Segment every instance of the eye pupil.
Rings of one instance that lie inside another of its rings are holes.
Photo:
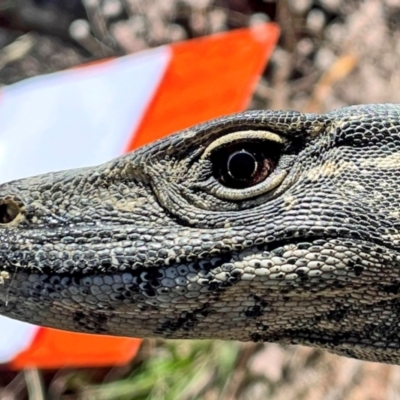
[[[251,178],[254,174],[256,172],[258,163],[254,155],[250,153],[245,150],[240,150],[230,155],[227,161],[227,170],[229,174],[233,179],[240,180],[246,180]]]
[[[221,146],[221,148],[213,152],[210,158],[212,164],[214,177],[225,187],[235,189],[242,189],[257,185],[266,179],[274,169],[278,161],[280,149],[272,143],[256,142],[249,142],[236,143],[226,146]]]

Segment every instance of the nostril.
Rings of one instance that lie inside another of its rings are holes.
[[[7,200],[0,204],[0,224],[7,224],[11,222],[18,216],[20,212],[20,208],[17,203],[11,200]]]

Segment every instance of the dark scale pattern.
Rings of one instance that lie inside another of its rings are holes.
[[[325,115],[316,115],[277,111],[251,111],[208,122],[176,134],[98,167],[53,173],[3,184],[0,188],[3,222],[0,226],[0,313],[36,324],[78,331],[130,336],[181,338],[212,338],[304,344],[323,348],[347,356],[400,364],[400,105],[370,105],[345,108]],[[213,174],[212,150],[224,151],[224,147],[245,148],[249,140],[267,149],[275,149],[273,169],[263,181],[249,187],[229,188]]]

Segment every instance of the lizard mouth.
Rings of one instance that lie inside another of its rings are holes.
[[[293,250],[307,250],[311,248],[312,252],[317,254],[318,249],[325,246],[327,251],[330,247],[338,246],[347,247],[360,246],[360,251],[367,252],[380,245],[375,242],[352,238],[351,236],[334,236],[328,237],[323,234],[305,234],[300,237],[291,237],[268,242],[257,243],[247,246],[241,246],[235,249],[220,249],[213,254],[213,248],[209,249],[202,254],[165,259],[161,258],[153,263],[145,262],[147,254],[143,253],[143,261],[136,255],[141,253],[130,251],[128,255],[121,254],[120,259],[113,263],[111,259],[109,261],[100,258],[96,259],[92,258],[88,263],[82,250],[81,262],[72,263],[70,268],[57,261],[56,255],[50,254],[51,260],[46,259],[47,254],[39,249],[40,255],[38,261],[40,265],[29,265],[29,261],[35,258],[31,256],[23,260],[23,270],[27,272],[39,271],[46,274],[56,274],[77,277],[83,277],[95,274],[115,274],[127,272],[136,274],[145,273],[154,270],[177,268],[191,264],[198,264],[198,270],[209,271],[226,263],[231,263],[244,254],[254,254],[261,253],[271,257],[281,257],[285,252]],[[5,257],[2,270],[10,272],[23,272],[19,267],[19,260],[12,255]],[[92,256],[97,255],[96,250],[103,254],[103,251],[89,248]],[[383,253],[389,247],[385,245],[377,251]],[[297,257],[301,257],[299,252],[291,256],[291,262]],[[29,243],[29,250],[35,245]],[[118,242],[114,242],[115,247],[119,247]],[[320,261],[324,261],[326,257],[322,256]],[[140,246],[134,242],[133,247]],[[144,248],[147,243],[141,242]]]

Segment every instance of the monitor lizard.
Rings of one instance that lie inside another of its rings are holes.
[[[51,173],[1,184],[0,196],[0,314],[32,323],[74,331],[126,336],[280,342],[316,346],[345,356],[390,363],[400,363],[400,194],[396,192],[400,184],[400,105],[377,104],[347,107],[325,114],[307,114],[291,111],[249,111],[213,120],[177,133],[99,166]]]

